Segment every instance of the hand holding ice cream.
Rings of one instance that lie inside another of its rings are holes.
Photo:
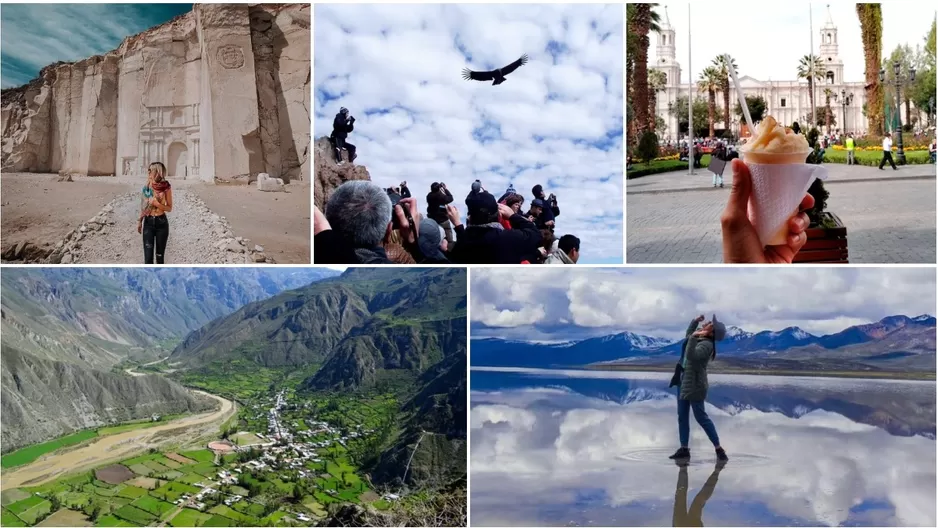
[[[792,219],[797,217],[807,191],[815,178],[826,179],[826,169],[820,166],[804,163],[811,149],[804,136],[779,124],[772,116],[767,116],[754,130],[753,137],[740,149],[749,181],[748,206],[748,219],[754,229],[762,246],[783,246],[791,244],[792,234],[801,235],[801,231],[791,230]],[[739,175],[740,166],[734,163],[734,188]]]

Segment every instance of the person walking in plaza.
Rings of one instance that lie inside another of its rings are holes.
[[[892,146],[892,140],[890,135],[886,134],[882,142],[883,156],[879,165],[879,169],[882,170],[885,163],[888,162],[894,170],[897,170],[897,167],[894,162],[892,156],[891,152]]]
[[[668,458],[679,460],[690,459],[689,441],[690,437],[689,413],[692,409],[694,416],[699,425],[703,428],[714,447],[718,461],[727,461],[728,457],[722,447],[714,424],[705,411],[705,402],[709,386],[707,372],[708,363],[716,357],[715,342],[722,340],[726,333],[725,325],[717,320],[715,315],[698,330],[699,324],[706,318],[703,314],[691,321],[686,333],[686,337],[678,370],[681,374],[678,402],[678,419],[680,448]]]
[[[855,142],[852,134],[848,134],[848,135],[845,141],[845,144],[847,152],[848,165],[856,164],[855,157]]]

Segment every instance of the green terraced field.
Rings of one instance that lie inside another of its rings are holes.
[[[45,454],[50,453],[64,447],[79,444],[96,437],[98,433],[92,430],[88,430],[79,432],[43,443],[22,448],[0,457],[0,466],[4,469],[26,464],[33,462]]]

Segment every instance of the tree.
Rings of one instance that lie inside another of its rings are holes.
[[[661,117],[655,114],[655,132],[663,132],[667,131],[667,122]]]
[[[714,122],[716,110],[716,102],[715,95],[716,91],[720,89],[721,84],[719,71],[714,66],[709,66],[702,71],[699,79],[697,85],[699,91],[708,93],[708,111],[709,133],[710,138],[714,138]]]
[[[735,60],[731,56],[727,62],[727,55],[718,55],[712,62],[713,66],[717,68],[720,74],[721,80],[721,91],[723,95],[724,106],[723,110],[724,114],[724,125],[726,131],[730,129],[729,119],[730,103],[730,67],[734,70],[738,70]]]
[[[916,80],[909,92],[909,97],[918,110],[928,112],[931,104],[931,111],[928,115],[927,126],[934,125],[932,117],[935,113],[936,81],[936,25],[933,21],[930,31],[924,38],[925,42],[924,47],[917,56],[917,69]]]
[[[688,113],[687,96],[679,96],[670,111],[670,115],[677,116],[679,129],[678,133],[683,134],[688,132],[688,124],[689,118]],[[695,97],[693,104],[693,112],[694,116],[701,116],[709,112],[709,106],[706,100],[701,97]],[[695,126],[694,135],[698,137],[705,136],[708,132],[708,126],[705,124],[701,125],[701,120],[695,118]],[[714,117],[715,121],[723,120],[720,114],[723,110],[718,110],[717,115]]]
[[[764,118],[767,106],[767,103],[763,97],[759,96],[749,96],[745,96],[746,103],[750,113],[750,116],[754,124],[759,122]],[[739,123],[745,123],[745,118],[740,105],[737,101],[735,105],[734,110],[735,115],[739,118]]]
[[[824,88],[825,102],[825,110],[824,121],[828,135],[831,133],[831,126],[833,118],[830,102],[832,97],[834,93],[830,88],[826,87]]]
[[[812,115],[810,119],[815,119],[814,114],[816,114],[815,95],[815,89],[816,81],[824,79],[826,68],[820,58],[812,54],[803,56],[799,61],[797,73],[799,79],[803,78],[807,79],[809,87],[809,97],[812,111]]]
[[[657,94],[666,87],[667,77],[665,73],[656,69],[648,70],[648,86],[650,94],[649,103],[649,130],[656,131],[657,121]]]
[[[649,126],[648,112],[649,106],[648,79],[648,71],[647,67],[649,42],[649,33],[661,30],[658,24],[660,20],[654,9],[657,5],[652,3],[639,3],[634,5],[634,10],[629,21],[628,33],[633,33],[636,40],[634,48],[634,58],[631,82],[633,99],[633,107],[635,114],[633,122],[637,132],[644,132]]]
[[[907,76],[910,68],[917,68],[916,84],[921,77],[916,51],[907,45],[897,45],[888,58],[884,59],[881,66],[885,73],[885,80],[883,86],[883,92],[887,108],[895,108],[897,103],[896,90],[896,77],[894,69],[894,63],[900,63],[900,79],[908,81]],[[904,83],[900,91],[903,97],[906,119],[902,122],[907,125],[911,117],[911,110],[912,92],[916,83]],[[887,127],[892,130],[897,128],[896,116],[898,116],[899,108],[896,108],[896,113],[888,112],[894,116]]]
[[[879,67],[881,62],[882,46],[882,13],[880,4],[870,4],[856,3],[856,9],[861,27],[861,35],[864,51],[865,73],[865,95],[867,106],[868,133],[877,137],[882,137],[884,128],[883,117],[883,91],[879,79]]]

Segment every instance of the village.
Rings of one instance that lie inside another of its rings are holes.
[[[63,477],[46,485],[14,490],[23,499],[9,506],[29,505],[29,522],[9,524],[22,526],[47,525],[46,519],[71,525],[122,526],[283,526],[312,525],[327,515],[329,504],[358,503],[383,511],[402,497],[390,492],[376,493],[367,478],[360,474],[354,453],[360,442],[366,442],[376,434],[376,420],[387,420],[397,408],[395,399],[380,396],[367,404],[358,398],[343,396],[325,399],[302,397],[281,389],[278,393],[260,394],[243,403],[234,424],[238,429],[195,450],[155,451],[97,469],[92,472]]]

